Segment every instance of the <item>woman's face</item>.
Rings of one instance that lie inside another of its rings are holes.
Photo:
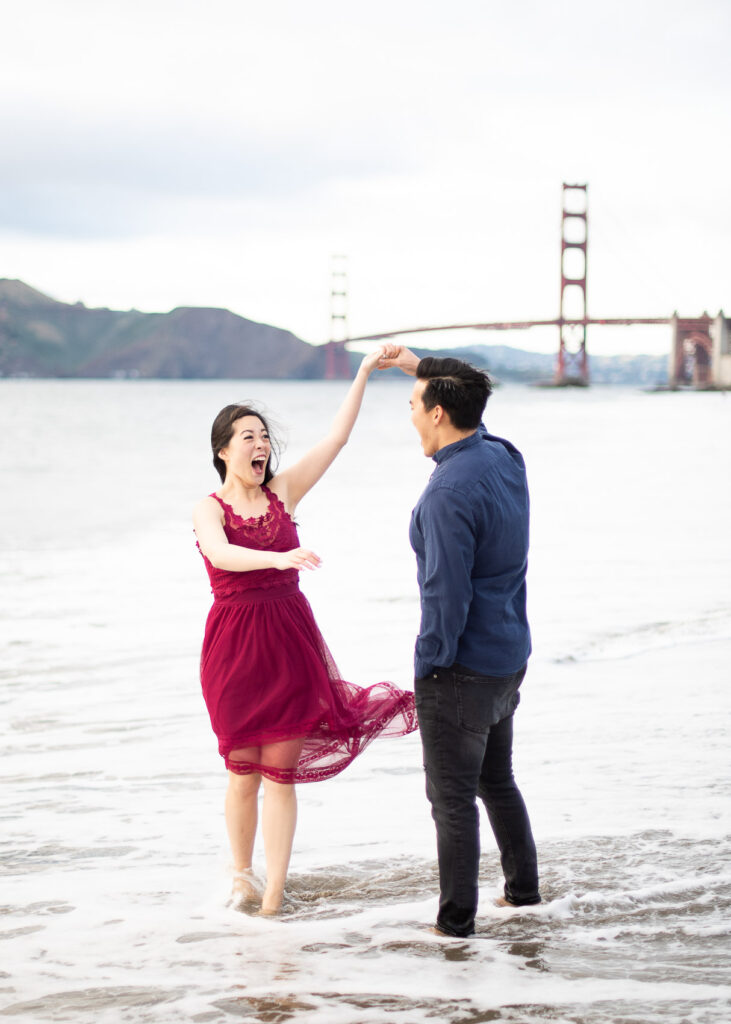
[[[226,480],[233,475],[237,477],[247,486],[261,485],[264,481],[266,467],[271,453],[271,445],[268,432],[263,423],[257,416],[249,415],[236,420],[233,425],[231,438],[225,448],[220,450],[219,455],[226,465]]]

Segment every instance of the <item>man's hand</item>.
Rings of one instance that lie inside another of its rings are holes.
[[[398,368],[408,375],[415,376],[420,359],[410,350],[406,346],[390,345],[384,345],[381,356],[378,362],[378,369],[384,369],[394,367]]]

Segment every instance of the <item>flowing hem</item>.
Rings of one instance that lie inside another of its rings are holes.
[[[396,689],[391,683],[381,683],[368,688],[364,693],[383,687],[395,698],[379,715],[366,721],[354,722],[348,727],[335,730],[325,721],[321,720],[284,731],[278,730],[256,735],[220,744],[219,749],[228,770],[238,775],[257,774],[283,784],[299,784],[326,780],[342,772],[375,738],[403,736],[415,731],[418,727],[413,693]],[[251,760],[234,760],[229,756],[232,750],[283,742],[302,739],[302,747],[295,768],[282,768]]]

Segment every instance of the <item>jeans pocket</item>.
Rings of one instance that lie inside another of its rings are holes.
[[[456,702],[458,725],[466,731],[481,734],[487,732],[492,724],[492,703],[488,690],[482,681],[463,676],[455,675],[453,681]]]
[[[477,733],[485,733],[493,726],[514,713],[520,701],[519,685],[525,673],[521,672],[509,677],[481,677],[455,672],[453,676],[453,681],[459,726],[467,731]]]

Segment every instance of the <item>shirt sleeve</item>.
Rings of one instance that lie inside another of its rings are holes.
[[[434,667],[450,667],[456,659],[459,641],[465,629],[473,592],[471,576],[475,557],[475,526],[471,505],[464,496],[448,488],[437,488],[428,494],[420,509],[419,526],[424,540],[424,566],[421,581],[421,626],[415,649],[415,676],[420,679],[430,674]]]

